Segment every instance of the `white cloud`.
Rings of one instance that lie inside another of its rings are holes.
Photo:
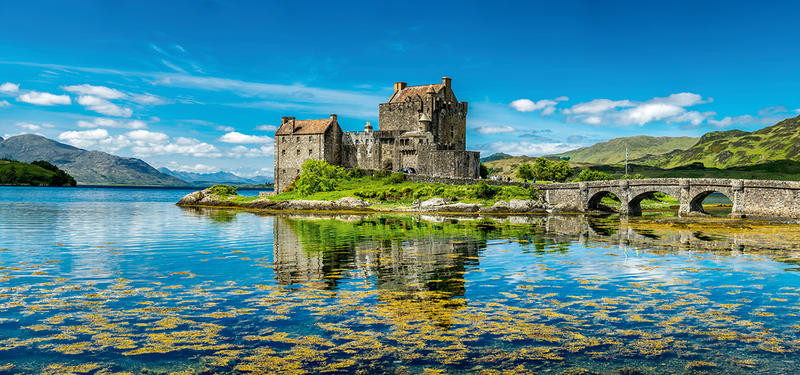
[[[56,95],[49,93],[43,92],[31,91],[17,97],[17,101],[23,102],[36,105],[50,106],[55,105],[67,105],[71,104],[71,98],[67,95]]]
[[[142,94],[132,94],[130,98],[134,102],[145,105],[161,105],[168,104],[170,101],[161,97],[147,93]]]
[[[10,82],[6,82],[1,85],[0,86],[0,92],[5,93],[13,94],[18,92],[19,90],[19,84],[15,84]]]
[[[215,129],[219,131],[231,132],[236,131],[234,130],[236,129],[231,126],[226,126],[220,125],[215,127]]]
[[[174,142],[166,143],[151,143],[139,146],[132,147],[132,151],[139,156],[174,154],[187,155],[197,157],[203,157],[216,158],[222,156],[218,149],[212,145],[193,138],[177,137]]]
[[[188,165],[182,165],[175,162],[168,162],[167,166],[170,170],[175,171],[187,172],[196,173],[215,173],[220,171],[220,168],[214,166],[202,164]]]
[[[130,117],[132,114],[132,110],[128,108],[123,108],[102,98],[90,95],[83,95],[78,98],[77,102],[89,110],[106,115],[118,117]]]
[[[544,143],[518,142],[495,142],[488,144],[478,146],[491,153],[496,152],[502,152],[514,155],[540,156],[558,153],[581,147],[581,145],[566,143],[558,143],[554,142]]]
[[[742,115],[740,116],[735,116],[733,117],[727,116],[720,120],[709,119],[708,123],[718,128],[724,128],[732,125],[741,124],[751,124],[757,121],[753,116],[749,115]]]
[[[266,145],[256,148],[249,148],[245,146],[240,145],[232,148],[227,154],[227,156],[237,158],[258,158],[274,156],[274,145]]]
[[[634,125],[644,125],[652,122],[663,121],[670,123],[688,123],[697,126],[715,114],[714,112],[689,111],[685,108],[714,101],[710,98],[705,99],[699,94],[684,92],[670,95],[666,97],[656,97],[640,102],[628,100],[595,99],[591,101],[577,104],[563,111],[568,116],[567,120],[592,125],[600,125],[604,124],[625,126]]]
[[[261,131],[273,132],[277,130],[277,127],[274,125],[260,125],[255,128],[255,129]]]
[[[115,89],[103,86],[95,86],[87,84],[80,85],[64,86],[62,88],[66,91],[76,94],[85,95],[106,99],[120,99],[128,96],[124,93]]]
[[[681,115],[685,112],[685,109],[679,106],[669,104],[657,103],[646,103],[624,111],[619,116],[619,122],[623,125],[630,125],[632,124],[643,125],[650,122],[657,121]]]
[[[248,135],[237,132],[229,132],[224,135],[219,139],[221,142],[239,144],[269,144],[273,143],[273,139],[268,136],[260,136]]]
[[[481,134],[491,134],[506,133],[515,131],[516,129],[510,126],[483,126],[472,129]]]
[[[108,131],[104,129],[92,129],[94,130],[78,131],[69,131],[61,133],[57,138],[73,146],[81,148],[87,148],[96,145],[100,141],[110,138]]]
[[[108,128],[117,128],[138,129],[142,129],[147,128],[147,123],[143,121],[139,120],[119,121],[119,120],[104,118],[94,118],[91,122],[83,120],[77,121],[78,127],[85,128],[97,128],[101,127]]]
[[[584,114],[598,114],[613,109],[621,107],[630,107],[634,105],[631,101],[627,100],[614,101],[607,99],[595,99],[591,101],[577,104],[568,109],[564,110],[564,113],[577,115]]]
[[[29,123],[26,123],[21,122],[14,124],[17,126],[24,129],[31,131],[35,131],[39,130],[43,127],[42,126]]]
[[[529,99],[520,99],[512,101],[509,106],[520,112],[530,112],[540,110],[543,116],[547,116],[553,114],[555,111],[555,107],[559,101],[565,101],[569,99],[565,96],[561,96],[552,100],[548,99],[542,99],[537,101],[533,101]]]
[[[11,105],[8,101],[4,100],[3,100],[1,101],[0,102],[0,107],[6,107]]]

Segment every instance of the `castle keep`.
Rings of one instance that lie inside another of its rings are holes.
[[[302,164],[308,159],[317,159],[348,168],[359,168],[368,170],[389,169],[395,171],[405,168],[413,168],[417,174],[438,177],[478,178],[479,174],[479,152],[466,151],[466,128],[467,102],[459,102],[451,88],[451,78],[443,77],[442,83],[416,86],[408,86],[403,82],[395,82],[393,94],[386,103],[379,104],[379,130],[374,130],[368,121],[363,131],[342,132],[336,114],[324,119],[306,120],[297,120],[293,117],[282,117],[281,124],[275,134],[275,188],[278,193],[284,191],[301,172]]]

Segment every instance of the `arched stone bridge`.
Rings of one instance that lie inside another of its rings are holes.
[[[666,178],[658,179],[619,180],[553,184],[536,184],[543,192],[547,202],[562,211],[590,211],[599,209],[602,197],[610,193],[615,195],[622,201],[619,210],[620,214],[632,216],[641,215],[641,201],[657,192],[665,193],[680,201],[679,215],[685,216],[703,212],[702,203],[705,198],[715,192],[725,194],[732,202],[732,216],[740,217],[749,216],[782,217],[800,217],[800,182],[790,181],[721,179],[689,179]]]

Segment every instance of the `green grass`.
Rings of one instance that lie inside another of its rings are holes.
[[[379,208],[389,208],[404,205],[408,206],[416,202],[438,197],[466,203],[479,203],[491,205],[500,200],[521,199],[532,199],[532,190],[516,186],[491,186],[487,188],[495,193],[488,197],[479,197],[478,185],[459,186],[405,181],[397,183],[390,183],[390,177],[380,177],[368,176],[355,178],[339,180],[334,191],[316,193],[304,195],[297,190],[278,194],[269,198],[275,201],[300,200],[336,200],[346,197],[353,197],[365,200],[375,204]],[[259,197],[243,197],[238,195],[231,198],[222,197],[223,199],[237,203],[244,203],[259,199]]]
[[[800,161],[786,160],[778,160],[755,165],[726,168],[707,168],[698,164],[684,166],[668,169],[664,169],[650,166],[629,164],[629,174],[640,174],[647,178],[720,178],[766,180],[777,180],[800,181]],[[619,178],[624,174],[625,168],[621,165],[604,165],[602,166],[591,166],[592,169],[612,174],[615,178]]]

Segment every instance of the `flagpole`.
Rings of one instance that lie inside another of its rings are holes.
[[[628,149],[626,145],[626,152],[625,169],[625,174],[627,177],[628,173]]]

